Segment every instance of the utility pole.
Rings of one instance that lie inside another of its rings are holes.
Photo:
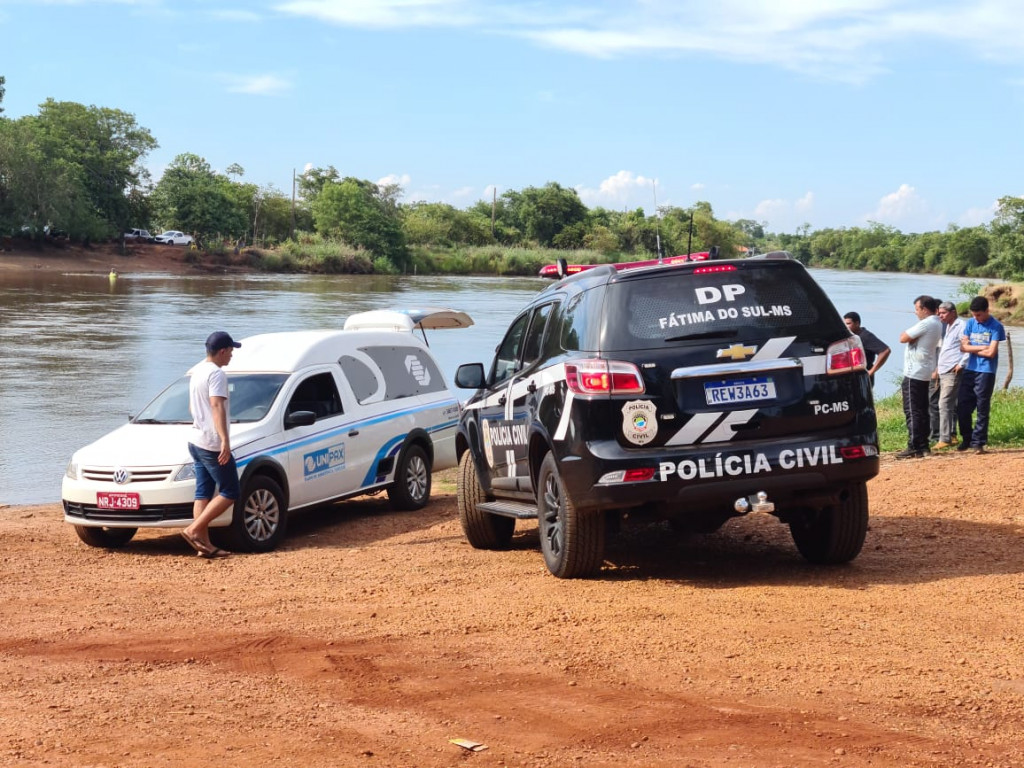
[[[294,167],[293,170],[293,181],[291,205],[291,222],[290,239],[294,240],[295,234],[295,211],[296,189],[296,172]]]
[[[656,239],[658,258],[658,262],[659,264],[663,263],[663,257],[660,239],[660,218],[657,205],[656,188],[656,180],[652,180],[652,186],[654,201],[654,212],[656,224]]]
[[[496,185],[492,189],[492,207],[491,228],[492,238],[496,237],[495,236],[496,206]]]

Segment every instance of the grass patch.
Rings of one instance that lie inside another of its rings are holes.
[[[1012,387],[1006,390],[997,389],[993,396],[989,425],[989,447],[1024,447],[1024,388]],[[875,401],[880,449],[884,452],[906,449],[908,435],[905,418],[903,411],[901,394],[897,392],[884,398]]]

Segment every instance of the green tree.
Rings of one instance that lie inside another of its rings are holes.
[[[0,218],[6,228],[28,227],[40,233],[46,225],[67,231],[72,238],[97,238],[109,236],[127,226],[137,206],[137,193],[148,177],[140,161],[157,143],[147,130],[138,126],[133,116],[119,110],[85,106],[72,102],[58,102],[50,99],[40,106],[39,114],[12,121],[0,120],[3,136],[0,141]]]
[[[119,110],[49,99],[41,105],[37,124],[39,132],[38,139],[44,153],[68,169],[67,178],[73,179],[76,188],[70,196],[74,202],[66,220],[65,228],[70,231],[77,229],[89,236],[101,236],[121,231],[130,224],[131,207],[128,200],[130,189],[138,187],[147,175],[140,162],[158,144],[148,130],[138,125],[133,115]]]
[[[460,211],[452,206],[444,203],[417,202],[402,209],[402,225],[408,244],[448,247],[459,245],[485,245],[493,242],[490,232],[490,221],[482,219],[471,211]]]
[[[249,219],[247,210],[233,182],[224,175],[215,173],[205,159],[189,152],[177,156],[167,168],[153,191],[152,199],[154,216],[164,228],[172,228],[191,233],[200,239],[219,237],[239,238],[249,232]]]
[[[506,203],[510,217],[518,230],[522,232],[526,238],[543,246],[552,246],[555,238],[564,228],[586,220],[587,211],[575,190],[564,188],[556,182],[549,182],[543,187],[528,187],[520,192],[507,192],[502,197]]]
[[[1006,196],[998,200],[996,215],[991,225],[992,239],[992,259],[986,267],[984,276],[996,276],[1011,279],[1024,279],[1024,197]]]
[[[336,183],[341,179],[338,172],[332,165],[325,168],[310,168],[296,178],[298,195],[311,207],[324,186],[329,183]]]
[[[409,263],[409,256],[403,232],[397,214],[390,201],[395,197],[391,189],[382,190],[373,182],[347,177],[338,183],[332,182],[325,183],[312,205],[312,212],[317,231],[323,234],[339,237],[352,245],[364,248],[375,256],[387,258],[396,268],[405,269]]]
[[[28,232],[41,241],[46,225],[57,221],[62,228],[70,218],[70,212],[78,189],[73,168],[46,153],[38,140],[39,133],[38,119],[32,115],[16,120],[0,119],[0,231],[6,234]]]
[[[2,104],[5,93],[5,76],[0,76],[0,115],[2,115],[4,110],[3,109]]]
[[[982,227],[972,227],[970,228],[955,228],[946,235],[946,253],[941,265],[941,270],[944,274],[955,275],[965,275],[974,274],[988,262],[991,245],[990,237],[986,229]]]

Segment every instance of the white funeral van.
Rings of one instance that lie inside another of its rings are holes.
[[[270,551],[283,540],[290,510],[385,489],[394,508],[409,510],[421,508],[429,501],[432,471],[456,466],[455,437],[460,408],[426,342],[427,329],[468,327],[474,323],[467,314],[439,307],[400,311],[382,310],[352,315],[342,329],[270,333],[244,338],[228,366],[231,442],[243,490],[237,503],[211,524],[211,536],[217,546],[242,551]],[[191,522],[195,484],[192,461],[186,447],[192,419],[189,413],[189,374],[172,383],[128,423],[73,454],[61,485],[65,518],[85,544],[113,549],[129,542],[139,528],[183,528]]]

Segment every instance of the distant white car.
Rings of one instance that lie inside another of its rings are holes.
[[[125,241],[131,241],[151,243],[154,242],[154,238],[148,230],[135,228],[127,232],[125,232],[123,236]]]
[[[244,338],[227,367],[231,442],[243,491],[236,504],[211,524],[211,535],[219,547],[248,551],[270,551],[283,540],[290,510],[384,489],[395,508],[419,509],[429,501],[432,471],[456,466],[455,437],[460,408],[427,344],[413,333],[414,329],[459,328],[474,324],[468,315],[453,310],[430,308],[405,311],[376,311],[352,315],[341,330],[270,333]],[[124,546],[140,528],[183,528],[191,522],[195,487],[193,464],[186,445],[192,422],[189,412],[189,375],[172,383],[131,421],[73,454],[61,486],[65,518],[87,545],[109,548]]]
[[[194,242],[192,236],[183,233],[179,231],[166,231],[154,237],[154,242],[163,244],[178,245],[190,245]]]

